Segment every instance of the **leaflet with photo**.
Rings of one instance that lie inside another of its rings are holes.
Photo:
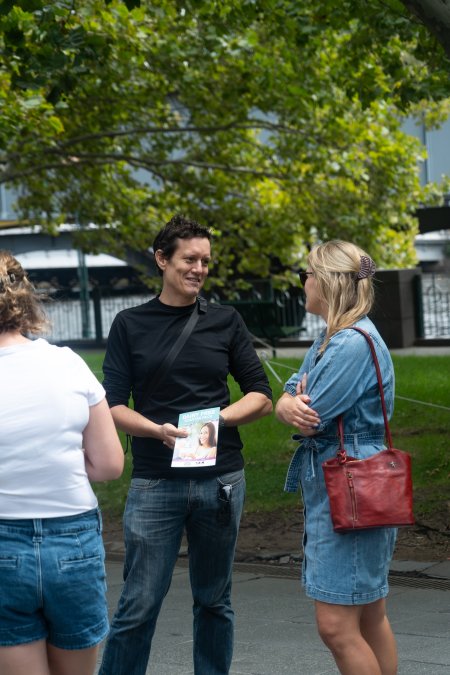
[[[183,413],[179,414],[178,428],[183,428],[190,434],[184,438],[176,438],[171,466],[177,468],[212,466],[216,464],[220,407],[212,408]]]

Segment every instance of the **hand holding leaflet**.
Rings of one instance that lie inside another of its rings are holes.
[[[175,442],[174,451],[171,466],[177,468],[212,466],[216,464],[219,420],[220,407],[205,409],[180,414],[179,417],[178,427],[184,429],[188,432],[188,436],[184,438],[177,438]]]

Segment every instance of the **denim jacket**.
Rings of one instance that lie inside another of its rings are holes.
[[[369,347],[363,335],[351,329],[343,329],[332,337],[322,355],[319,354],[319,348],[323,343],[325,335],[324,330],[308,351],[299,371],[286,382],[284,390],[295,397],[297,383],[307,372],[307,381],[306,392],[311,400],[310,406],[317,412],[321,420],[315,436],[303,441],[305,448],[312,443],[319,452],[331,444],[336,445],[337,437],[337,416],[343,415],[345,444],[353,445],[371,438],[378,444],[384,438],[384,424],[375,367]],[[394,397],[394,373],[392,361],[388,349],[371,320],[364,316],[356,325],[369,333],[373,340],[380,367],[388,417],[392,416]],[[296,489],[296,476],[288,475],[286,490]],[[294,435],[295,440],[301,440],[301,435]]]

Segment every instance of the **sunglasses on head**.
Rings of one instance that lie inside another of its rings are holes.
[[[303,286],[305,286],[308,276],[313,275],[313,272],[306,272],[308,271],[302,269],[298,271],[299,278],[302,285]]]

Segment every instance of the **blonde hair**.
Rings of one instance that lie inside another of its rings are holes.
[[[8,251],[0,250],[0,333],[17,330],[24,334],[28,333],[35,334],[40,333],[49,325],[40,300],[34,287],[29,281],[26,273],[18,261]]]
[[[316,282],[319,298],[328,305],[327,328],[325,339],[320,351],[323,352],[332,336],[337,332],[354,324],[371,310],[374,300],[374,292],[372,278],[373,272],[367,276],[357,278],[361,271],[362,256],[368,259],[367,253],[353,243],[337,240],[331,241],[318,245],[312,249],[308,257],[308,262]]]

